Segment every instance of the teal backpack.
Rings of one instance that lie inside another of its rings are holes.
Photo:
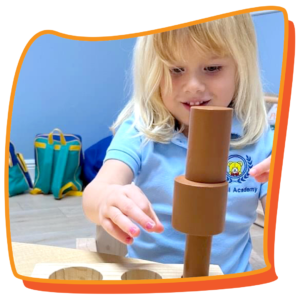
[[[82,186],[81,173],[83,164],[82,141],[80,135],[68,134],[63,134],[60,129],[55,129],[49,134],[38,134],[35,139],[34,143],[35,155],[35,160],[36,164],[35,169],[35,176],[34,187],[30,194],[53,194],[54,198],[58,200],[67,195],[76,196],[82,196]]]
[[[32,182],[25,162],[23,157],[21,153],[16,153],[14,145],[10,141],[9,154],[9,196],[11,197],[25,192],[32,188]]]

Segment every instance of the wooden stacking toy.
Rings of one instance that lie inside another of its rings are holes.
[[[202,107],[191,107],[188,140],[188,147],[186,167],[186,175],[175,177],[172,221],[173,227],[180,232],[187,233],[184,263],[183,277],[189,277],[208,276],[212,241],[212,236],[219,234],[223,231],[224,227],[227,201],[228,185],[226,177],[231,131],[232,115],[232,108],[212,107],[213,106]]]

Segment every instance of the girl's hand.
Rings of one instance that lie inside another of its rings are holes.
[[[260,163],[256,165],[249,171],[249,175],[255,178],[255,180],[261,183],[267,182],[269,177],[269,173],[271,161],[271,156],[268,157],[268,158],[264,160]]]
[[[139,224],[142,227],[149,232],[155,232],[159,233],[163,231],[163,226],[158,219],[149,201],[143,192],[136,186],[132,184],[124,185],[117,185],[107,185],[106,190],[103,196],[104,201],[100,205],[98,213],[100,224],[108,233],[121,242],[126,244],[130,244],[133,242],[133,238],[137,237],[140,233],[140,229],[135,223]]]

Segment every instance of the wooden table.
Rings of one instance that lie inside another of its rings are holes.
[[[167,265],[159,264],[149,261],[129,258],[113,255],[81,250],[64,248],[49,246],[30,244],[26,244],[13,242],[12,246],[14,261],[17,273],[22,276],[31,277],[36,264],[46,263],[56,264],[74,264],[74,266],[84,264],[94,264],[107,263],[124,265],[137,264],[141,264],[146,265],[146,264],[163,266],[163,268],[168,268]],[[211,266],[211,275],[224,275],[219,267],[220,266]],[[179,267],[183,265],[175,265]]]

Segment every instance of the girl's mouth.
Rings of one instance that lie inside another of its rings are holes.
[[[205,101],[201,101],[193,102],[187,102],[183,103],[184,107],[189,110],[192,108],[190,107],[197,106],[204,106],[209,105],[207,104],[211,101],[209,100]]]

